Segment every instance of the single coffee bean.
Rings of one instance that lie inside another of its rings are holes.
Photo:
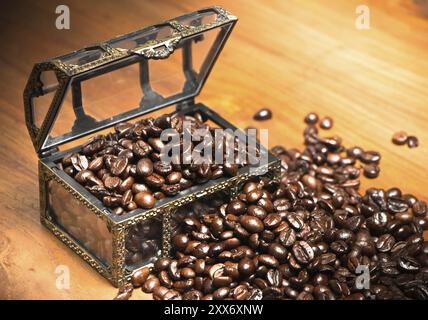
[[[144,180],[146,184],[150,187],[159,188],[165,183],[165,179],[160,175],[156,173],[152,173],[151,175],[145,177]]]
[[[134,200],[137,205],[142,208],[149,209],[153,208],[155,203],[155,199],[152,194],[151,194],[147,192],[140,192],[135,195]]]
[[[126,158],[119,157],[112,163],[110,171],[113,175],[118,176],[122,174],[125,170],[128,164],[128,159]]]
[[[227,205],[226,210],[226,212],[231,214],[238,215],[245,213],[246,209],[246,204],[239,200],[233,200]]]
[[[267,120],[272,118],[272,112],[271,110],[266,108],[263,108],[259,110],[253,115],[253,119],[259,121]]]
[[[240,216],[239,220],[241,224],[248,232],[252,233],[256,233],[260,232],[264,229],[263,224],[263,222],[258,218],[254,216],[246,215],[242,215],[244,216]]]
[[[360,157],[360,159],[363,163],[368,164],[376,164],[380,162],[381,156],[379,152],[373,151],[365,151]]]
[[[394,133],[392,137],[392,142],[397,145],[403,145],[407,143],[408,138],[408,134],[404,131],[399,131],[395,133]]]
[[[365,166],[364,165],[364,170],[363,172],[365,177],[372,179],[376,178],[379,176],[380,170],[379,166],[375,164],[369,164]]]
[[[146,177],[150,176],[153,172],[153,163],[150,159],[146,158],[143,158],[139,160],[136,167],[136,171],[137,175],[144,177]]]
[[[310,125],[314,125],[318,122],[319,118],[318,114],[314,112],[310,112],[312,113],[309,113],[305,116],[304,121],[305,123]]]
[[[134,271],[131,277],[131,282],[132,284],[135,288],[140,287],[144,284],[148,277],[150,273],[150,269],[146,267]]]
[[[298,241],[293,245],[292,250],[293,253],[296,259],[301,263],[306,264],[310,262],[311,262],[314,257],[314,253],[312,248],[307,242],[303,241]]]
[[[407,140],[407,144],[409,148],[415,148],[419,146],[419,141],[417,137],[415,136],[409,136]]]
[[[327,117],[322,118],[320,122],[320,128],[327,130],[332,128],[333,124],[333,119],[327,116]]]
[[[166,179],[167,183],[172,184],[176,184],[180,182],[182,178],[182,176],[181,172],[176,171],[169,174]]]
[[[254,274],[255,270],[256,270],[256,266],[253,260],[246,257],[242,259],[241,259],[238,264],[238,271],[243,275],[250,275]]]

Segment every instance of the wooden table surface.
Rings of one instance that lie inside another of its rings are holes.
[[[359,145],[382,152],[381,177],[374,181],[363,180],[363,187],[371,186],[382,187],[398,186],[424,200],[428,201],[428,147],[428,0],[365,0],[370,9],[371,30],[358,30],[355,26],[357,0],[221,1],[217,2],[239,17],[239,21],[198,100],[204,102],[242,128],[252,125],[269,129],[269,145],[283,144],[289,147],[302,147],[303,116],[310,111],[335,117],[335,124],[330,134],[341,134],[346,145]],[[71,11],[71,30],[63,31],[55,29],[55,9],[57,1],[3,1],[0,5],[0,178],[0,204],[2,208],[0,224],[0,299],[111,299],[117,293],[115,289],[43,228],[39,223],[37,159],[24,122],[22,92],[33,64],[44,59],[71,51],[90,44],[212,4],[211,1],[140,1],[67,1]],[[396,130],[405,130],[419,137],[421,147],[414,149],[395,146],[389,141]],[[71,273],[70,289],[57,290],[55,268],[60,265],[68,266]],[[273,120],[256,124],[251,116],[261,105],[273,109]],[[148,296],[138,293],[133,296],[143,298]]]

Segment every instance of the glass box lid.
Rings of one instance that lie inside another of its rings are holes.
[[[33,68],[24,92],[24,102],[26,123],[35,148],[39,154],[65,143],[106,128],[122,121],[126,121],[164,107],[191,99],[199,93],[223,46],[238,19],[217,5],[191,13],[151,26],[36,64]]]

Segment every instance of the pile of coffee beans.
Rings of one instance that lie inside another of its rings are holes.
[[[284,170],[278,180],[263,178],[247,182],[235,199],[228,200],[224,197],[188,208],[177,216],[172,239],[172,258],[159,258],[153,266],[140,269],[132,275],[132,284],[121,289],[116,299],[129,299],[132,288],[141,288],[144,292],[153,294],[154,299],[172,300],[273,299],[323,300],[344,299],[428,299],[428,242],[424,241],[423,232],[428,229],[427,204],[397,188],[383,189],[369,188],[363,195],[359,191],[361,170],[365,174],[377,167],[381,157],[378,152],[364,150],[360,147],[345,148],[339,137],[320,137],[315,126],[318,120],[311,120],[304,132],[305,147],[303,151],[276,146],[271,151],[282,160]],[[358,161],[372,167],[360,169]]]
[[[410,148],[414,148],[419,146],[419,141],[417,137],[412,135],[408,135],[407,132],[403,131],[399,131],[395,133],[394,133],[392,138],[392,142],[397,145],[406,145]]]
[[[94,137],[84,144],[80,152],[68,154],[58,163],[58,167],[63,170],[103,202],[105,206],[111,208],[113,212],[119,215],[139,208],[148,209],[153,208],[157,200],[170,196],[175,196],[180,192],[192,186],[225,176],[236,176],[239,167],[246,164],[225,163],[221,165],[199,164],[186,164],[182,161],[174,161],[179,164],[162,162],[160,154],[164,144],[160,138],[162,131],[166,129],[175,129],[179,134],[181,149],[183,151],[183,137],[186,127],[182,125],[186,120],[190,125],[190,134],[197,129],[205,130],[209,134],[213,134],[214,128],[205,123],[201,114],[197,113],[192,116],[177,114],[165,115],[155,119],[151,118],[142,120],[134,124],[130,123],[121,123],[115,126],[115,132]],[[192,141],[192,147],[200,143]],[[225,147],[225,160],[227,147]],[[229,142],[226,138],[225,143]]]

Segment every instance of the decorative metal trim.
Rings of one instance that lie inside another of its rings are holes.
[[[150,45],[149,47],[144,46],[140,47],[130,50],[130,52],[144,56],[147,59],[163,59],[168,58],[175,49],[177,45],[181,39],[181,37],[177,37],[172,39],[158,43],[154,45]]]

